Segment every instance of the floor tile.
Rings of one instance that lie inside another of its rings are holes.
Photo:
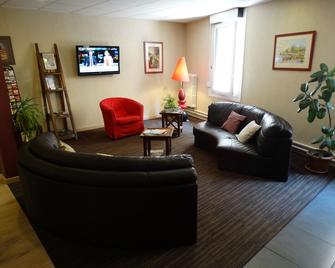
[[[333,194],[332,191],[328,191],[326,187],[326,192],[322,192],[309,204],[303,209],[303,211],[308,210],[317,210],[321,209],[327,212],[327,211],[331,210],[335,208],[335,191]]]
[[[307,268],[327,268],[331,267],[335,260],[335,247],[329,244],[302,230],[293,224],[289,224],[272,240],[266,245],[266,248],[270,249],[279,255],[302,267]]]
[[[331,189],[335,194],[335,180],[332,180],[327,187],[329,189]]]
[[[282,257],[269,250],[270,249],[263,248],[260,252],[251,259],[244,267],[245,268],[284,268],[282,267],[289,268],[301,268]]]
[[[335,247],[335,206],[330,208],[323,206],[317,206],[313,205],[306,208],[293,219],[291,223],[295,225],[303,230],[312,234],[317,237],[334,245]]]
[[[305,231],[310,233],[317,237],[330,243],[335,245],[335,181],[333,181],[307,206],[293,219],[291,223],[294,224]]]

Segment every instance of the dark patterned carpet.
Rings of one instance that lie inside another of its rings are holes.
[[[56,267],[241,267],[250,259],[270,240],[303,208],[332,180],[329,176],[311,175],[302,168],[303,165],[298,157],[293,157],[289,180],[285,182],[273,181],[236,173],[222,171],[217,168],[215,158],[211,153],[193,147],[192,123],[187,122],[181,137],[172,140],[172,154],[187,153],[193,156],[198,174],[198,241],[195,245],[167,250],[122,251],[109,248],[96,248],[63,240],[53,236],[45,231],[35,227],[40,238]],[[79,133],[79,140],[68,141],[77,151],[109,153],[116,155],[142,155],[143,151],[141,139],[137,136],[128,137],[113,142],[107,138],[103,129]],[[20,183],[10,185],[19,201],[22,201],[21,187]],[[160,120],[150,120],[145,122],[147,127],[160,127]],[[161,146],[157,142],[156,147]]]

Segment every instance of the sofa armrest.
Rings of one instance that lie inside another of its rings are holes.
[[[292,129],[288,122],[281,118],[270,113],[265,113],[261,122],[262,127],[256,139],[257,150],[261,155],[266,156],[273,156],[277,154],[281,147],[285,144],[285,146],[292,143]]]

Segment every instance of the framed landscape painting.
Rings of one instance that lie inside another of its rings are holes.
[[[163,73],[163,43],[161,42],[144,42],[144,63],[145,73]]]
[[[273,64],[272,69],[277,70],[290,70],[309,71],[311,70],[313,54],[316,31],[309,31],[307,32],[301,32],[284,34],[276,35],[274,43]]]
[[[0,36],[0,58],[3,63],[9,65],[15,65],[15,61],[12,47],[11,42],[10,36]]]

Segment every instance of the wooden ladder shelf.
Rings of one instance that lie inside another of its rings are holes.
[[[44,105],[44,111],[46,116],[48,132],[49,131],[53,130],[59,142],[61,140],[65,140],[74,138],[78,138],[75,126],[68,95],[58,50],[57,45],[54,43],[54,53],[41,53],[37,43],[35,43],[36,54],[38,63],[40,80]]]

